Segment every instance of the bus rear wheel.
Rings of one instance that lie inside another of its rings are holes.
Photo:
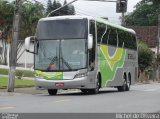
[[[57,93],[57,89],[48,89],[49,96],[50,95],[56,95]]]
[[[130,80],[127,80],[127,78],[125,74],[123,77],[124,78],[124,82],[122,86],[118,86],[117,88],[119,92],[128,91],[129,91],[130,87]]]

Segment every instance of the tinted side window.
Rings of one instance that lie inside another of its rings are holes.
[[[110,36],[110,30],[108,26],[106,25],[105,27],[105,31],[102,38],[102,44],[108,44],[109,34]]]
[[[137,49],[136,46],[137,48],[136,43],[136,39],[134,35],[125,31],[121,30],[118,30],[118,34],[119,42],[118,46],[120,47],[129,48],[127,49],[132,49],[136,50]]]
[[[109,30],[108,34],[109,33],[108,45],[117,46],[117,41],[118,43],[117,39],[118,39],[117,29],[110,27],[108,27],[108,32]]]
[[[90,32],[89,33],[93,35],[93,48],[89,50],[89,62],[90,70],[94,70],[95,62],[95,57],[96,43],[96,35],[95,31],[96,33],[95,28],[95,21],[91,20],[90,23],[90,27],[89,25],[90,29]]]
[[[104,33],[106,29],[106,25],[102,23],[98,23],[97,21],[97,42],[100,43],[101,43],[101,40]]]
[[[132,46],[131,44],[131,49],[137,50],[136,38],[135,35],[131,34],[131,42]]]

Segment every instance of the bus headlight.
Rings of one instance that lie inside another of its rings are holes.
[[[85,77],[89,74],[86,72],[82,73],[80,73],[76,74],[74,78],[78,78]]]
[[[43,79],[45,77],[39,74],[35,74],[36,79],[37,78],[39,78]]]

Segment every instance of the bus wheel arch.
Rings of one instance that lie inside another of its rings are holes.
[[[120,92],[127,91],[127,76],[125,71],[123,74],[123,78],[122,76],[123,80],[123,85],[121,86],[117,86],[118,91]]]
[[[98,73],[96,77],[96,81],[95,84],[96,82],[95,88],[91,89],[88,89],[87,93],[88,92],[90,94],[95,94],[99,93],[99,90],[101,86],[101,75],[98,71]],[[82,92],[83,92],[83,91],[82,90]]]
[[[126,91],[129,91],[130,90],[131,80],[131,73],[129,71],[127,79]]]
[[[131,81],[133,80],[131,80],[132,76],[131,78],[131,73],[129,71],[128,76],[128,82],[129,80],[131,86],[132,83]]]
[[[56,95],[57,93],[57,89],[48,89],[49,96],[50,95]]]
[[[102,88],[102,79],[101,74],[102,73],[98,72],[98,75],[97,75],[99,83],[99,88]]]

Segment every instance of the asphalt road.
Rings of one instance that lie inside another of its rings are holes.
[[[8,93],[0,92],[0,112],[24,113],[37,113],[35,112],[42,113],[95,113],[122,113],[131,113],[144,113],[159,112],[160,114],[160,83],[153,83],[155,84],[150,84],[136,85],[132,86],[130,91],[126,92],[117,92],[117,89],[111,88],[102,89],[99,94],[95,95],[86,95],[82,93],[78,90],[74,91],[75,90],[65,91],[61,91],[58,95],[54,96],[49,96],[47,92],[45,91],[40,92],[31,94],[23,93]]]

